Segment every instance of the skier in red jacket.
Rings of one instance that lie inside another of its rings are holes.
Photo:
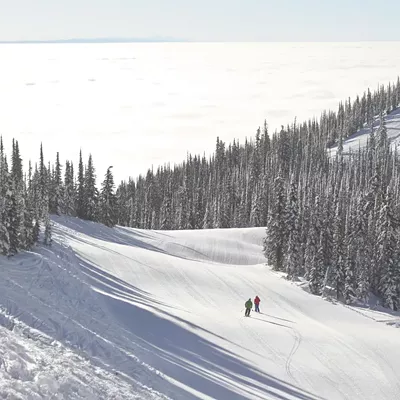
[[[259,308],[260,298],[257,296],[259,295],[257,295],[254,300],[255,308],[255,312],[259,312],[258,313],[260,312]]]

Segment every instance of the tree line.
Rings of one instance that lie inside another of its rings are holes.
[[[289,279],[305,276],[310,282],[310,291],[320,295],[327,285],[334,289],[336,296],[350,302],[355,299],[365,300],[370,291],[382,297],[386,306],[396,309],[400,307],[400,264],[398,156],[390,144],[384,117],[400,106],[400,78],[394,83],[379,87],[373,92],[368,90],[361,96],[340,103],[337,111],[324,111],[320,117],[300,123],[296,121],[270,136],[266,121],[256,132],[255,136],[240,143],[235,139],[229,145],[217,138],[215,151],[210,157],[189,154],[181,164],[160,166],[155,170],[149,169],[147,173],[121,182],[115,190],[110,166],[99,191],[96,186],[96,176],[92,156],[84,166],[80,153],[77,172],[72,161],[67,161],[62,169],[58,153],[54,164],[45,166],[41,148],[39,164],[24,177],[17,142],[13,142],[12,162],[10,170],[1,144],[0,195],[0,242],[3,254],[14,253],[19,249],[28,248],[37,240],[38,225],[42,224],[51,233],[48,213],[71,215],[112,226],[116,224],[143,229],[200,229],[265,226],[264,252],[273,268],[286,272]],[[343,141],[363,127],[369,129],[368,145],[349,154],[343,152]],[[328,149],[337,145],[336,155],[331,156]]]
[[[399,163],[398,152],[391,148],[384,117],[400,107],[400,79],[396,83],[380,87],[374,92],[368,90],[360,97],[340,103],[337,112],[325,111],[321,116],[301,123],[295,121],[270,137],[267,124],[257,130],[255,137],[241,144],[235,139],[229,146],[217,138],[215,153],[208,158],[189,154],[183,163],[172,168],[167,165],[119,185],[117,191],[117,220],[120,225],[148,229],[194,229],[267,226],[263,252],[275,270],[286,271],[289,280],[303,276],[310,280],[310,292],[321,295],[325,287],[330,287],[337,297],[349,303],[357,299],[365,301],[370,291],[381,297],[385,306],[395,309],[400,308],[400,247],[399,224],[400,220]],[[370,130],[367,146],[347,154],[343,150],[343,141],[362,128]],[[332,156],[329,151],[332,146],[337,146],[336,154]]]
[[[77,177],[75,174],[73,162],[66,160],[63,174],[58,152],[54,164],[45,164],[42,144],[40,148],[40,158],[33,168],[30,160],[27,173],[23,173],[23,165],[18,141],[13,140],[10,167],[5,151],[2,137],[0,137],[0,254],[11,256],[22,250],[29,250],[39,241],[41,229],[43,227],[43,242],[46,246],[52,243],[52,232],[50,214],[75,216],[80,218],[103,223],[108,226],[114,226],[116,222],[116,202],[114,181],[111,166],[107,170],[100,191],[96,188],[96,178],[94,166],[90,155],[87,165],[83,166],[82,155],[80,152]]]

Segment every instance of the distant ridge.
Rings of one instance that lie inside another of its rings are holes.
[[[142,43],[171,42],[188,42],[188,40],[172,38],[158,37],[152,38],[76,38],[64,39],[42,40],[27,40],[5,41],[0,40],[0,44],[30,44],[53,43],[61,44],[66,43]]]

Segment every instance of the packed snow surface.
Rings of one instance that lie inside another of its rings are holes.
[[[396,328],[400,315],[358,307],[348,307],[313,296],[269,269],[262,254],[263,228],[186,231],[148,231],[118,227],[113,229],[74,218],[54,217],[54,242],[51,248],[40,247],[9,259],[0,258],[0,299],[2,323],[0,345],[0,396],[11,399],[17,398],[178,399],[277,399],[281,400],[342,399],[400,399],[400,330]],[[257,294],[261,298],[260,315],[252,312],[250,318],[244,317],[244,302]]]

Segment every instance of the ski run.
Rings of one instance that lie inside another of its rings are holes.
[[[70,217],[53,217],[53,242],[51,247],[38,246],[31,252],[23,252],[11,258],[0,257],[0,282],[0,399],[256,399],[396,400],[400,398],[400,344],[399,315],[378,308],[349,307],[308,294],[305,283],[293,284],[267,266],[261,249],[265,228],[222,229],[185,231],[156,231],[104,226]],[[250,318],[244,318],[244,302],[257,295],[261,298],[260,313],[251,312]]]
[[[370,140],[371,127],[364,127],[343,141],[343,155],[356,154],[360,149],[364,149],[367,145],[369,139]],[[397,108],[383,118],[387,128],[387,136],[392,150],[399,150],[400,142],[400,108]],[[376,117],[373,124],[374,133],[380,128],[380,121],[379,117]],[[331,156],[335,156],[337,152],[337,146],[335,146],[328,150],[328,151]]]

